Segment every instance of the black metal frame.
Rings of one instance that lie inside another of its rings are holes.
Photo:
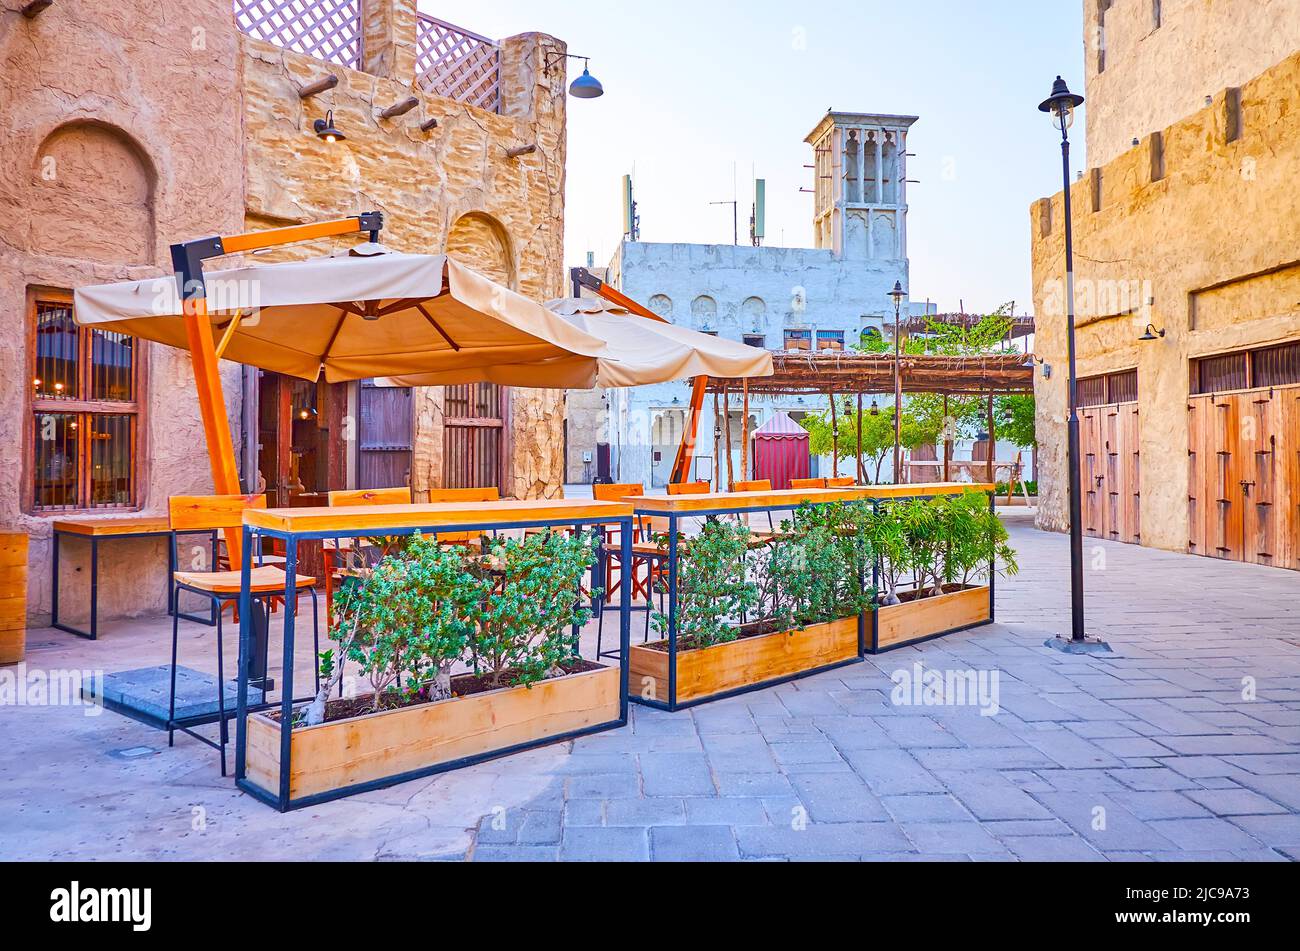
[[[677,592],[680,522],[684,519],[704,519],[760,513],[790,512],[802,507],[803,503],[774,506],[732,507],[694,511],[688,513],[668,512],[638,508],[635,513],[638,518],[647,517],[667,518],[669,523],[667,560],[668,590],[668,681],[668,698],[667,702],[636,696],[634,702],[651,708],[673,713],[725,699],[766,689],[834,670],[862,663],[866,652],[867,612],[858,615],[858,649],[856,658],[806,670],[791,675],[766,680],[732,690],[685,702],[677,702],[677,668],[678,646],[677,615]],[[838,500],[811,503],[818,506],[833,504]],[[624,645],[625,657],[630,647]],[[847,498],[842,501],[861,501]]]
[[[250,707],[248,697],[252,634],[251,628],[250,559],[243,559],[240,597],[240,643],[238,673],[235,774],[237,788],[284,813],[499,759],[509,755],[623,727],[628,723],[629,688],[627,659],[630,639],[630,586],[624,585],[620,609],[620,636],[623,660],[620,665],[620,715],[617,720],[558,736],[553,736],[432,766],[415,771],[294,800],[290,794],[293,708],[311,700],[293,698],[296,606],[290,598],[285,604],[283,627],[282,700]],[[286,576],[296,575],[299,542],[368,538],[475,532],[492,533],[504,530],[538,528],[575,530],[616,524],[620,525],[621,555],[625,564],[630,563],[633,520],[631,515],[618,517],[547,520],[516,520],[487,523],[432,524],[418,528],[299,532],[243,526],[243,550],[252,552],[255,539],[274,538],[285,543]],[[265,790],[247,777],[247,715],[278,708],[280,715],[280,771],[278,791]]]
[[[856,659],[809,669],[792,675],[763,681],[737,689],[682,703],[677,701],[677,583],[679,552],[679,524],[682,519],[703,519],[764,513],[796,511],[801,504],[788,505],[714,509],[677,513],[637,508],[636,517],[666,517],[669,521],[667,560],[668,564],[669,672],[669,694],[667,702],[637,696],[633,699],[641,705],[669,712],[675,712],[795,681],[862,662],[866,658],[986,625],[995,622],[996,562],[990,562],[988,620],[936,633],[881,649],[879,645],[879,588],[881,565],[879,557],[873,557],[871,585],[876,592],[871,609],[858,616],[858,655]],[[871,499],[845,499],[846,502],[870,501],[877,512],[881,503],[941,497],[933,493],[917,493],[887,500]],[[989,492],[990,510],[996,512],[996,495]],[[819,506],[835,504],[835,500],[811,503]]]
[[[115,540],[158,538],[169,538],[166,586],[168,615],[172,615],[179,609],[174,594],[173,577],[176,570],[175,540],[180,536],[201,535],[212,536],[214,555],[216,551],[216,533],[208,530],[182,531],[169,530],[132,532],[107,536],[89,535],[54,528],[52,535],[52,555],[51,620],[50,627],[91,641],[98,640],[98,601],[99,545],[102,540]],[[59,606],[61,541],[64,536],[84,539],[89,543],[91,555],[89,601],[89,631],[59,621]],[[184,619],[212,626],[216,624],[215,615],[206,620],[198,616],[182,615]]]
[[[877,593],[875,607],[872,613],[871,646],[867,653],[873,656],[877,656],[925,643],[957,633],[982,627],[996,622],[995,598],[996,594],[996,560],[991,560],[988,583],[989,595],[988,619],[926,635],[881,648],[879,642],[879,619],[880,595],[878,589],[878,578],[880,562],[877,558],[875,569]],[[920,494],[900,496],[894,499],[886,500],[886,504],[890,502],[918,499],[928,499],[941,497],[933,494]],[[989,506],[991,511],[996,513],[996,492],[989,492]],[[879,509],[881,500],[873,500],[873,507]]]

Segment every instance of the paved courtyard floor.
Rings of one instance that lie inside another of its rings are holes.
[[[1043,647],[1045,639],[1068,626],[1068,540],[1036,531],[1023,509],[1006,515],[1024,570],[997,587],[998,623],[785,686],[672,715],[634,707],[629,728],[284,816],[254,801],[218,775],[215,752],[184,737],[170,750],[163,735],[119,716],[72,707],[0,707],[0,859],[629,860],[1280,860],[1300,858],[1300,575],[1099,542],[1088,544],[1089,625],[1117,649],[1114,658],[1066,657]],[[93,645],[50,630],[30,633],[29,666],[119,669],[165,663],[171,623],[158,620],[111,622]],[[919,664],[935,672],[983,672],[997,706],[898,705],[891,676]],[[183,651],[212,636],[207,629],[186,627]]]

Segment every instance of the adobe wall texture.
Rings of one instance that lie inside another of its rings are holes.
[[[374,210],[386,212],[385,245],[415,254],[447,252],[538,302],[561,296],[566,144],[564,44],[540,33],[505,39],[502,49],[502,115],[412,90],[410,71],[391,76],[347,70],[244,37],[244,133],[247,139],[247,226],[254,229]],[[511,393],[509,437],[513,446],[510,493],[520,497],[557,496],[563,483],[563,393],[517,390]],[[418,494],[442,484],[442,390],[417,393],[417,441],[413,481]],[[331,144],[316,139],[311,126],[329,110],[348,140]],[[336,89],[304,102],[296,90],[331,73],[341,79]],[[421,104],[402,117],[384,121],[378,113],[414,94]],[[536,144],[534,153],[510,159],[508,149]],[[320,254],[319,244],[280,255]],[[428,134],[419,128],[427,119],[437,119],[438,127]],[[397,57],[398,69],[407,70],[407,59]]]
[[[1295,184],[1300,167],[1300,53],[1294,54],[1242,87],[1242,135],[1230,142],[1226,94],[1220,89],[1212,104],[1163,129],[1166,177],[1154,181],[1150,136],[1101,168],[1101,210],[1092,211],[1092,181],[1088,176],[1073,185],[1079,312],[1077,327],[1080,377],[1138,367],[1140,388],[1143,544],[1176,551],[1188,549],[1188,422],[1189,359],[1210,354],[1300,337],[1300,248],[1295,240],[1300,200]],[[1066,440],[1067,374],[1064,305],[1063,194],[1034,203],[1031,218],[1038,355],[1053,367],[1052,379],[1037,378],[1041,467],[1039,525],[1052,530],[1067,529]],[[1169,334],[1157,343],[1138,342],[1148,322]]]
[[[31,376],[27,297],[31,288],[71,289],[85,285],[169,274],[169,245],[176,240],[341,216],[375,208],[388,213],[384,241],[396,249],[429,253],[449,251],[541,302],[561,295],[565,148],[565,46],[539,33],[503,41],[500,115],[413,90],[415,0],[366,0],[366,72],[350,70],[243,37],[233,22],[229,0],[192,0],[183,7],[160,0],[61,0],[31,21],[19,14],[20,0],[0,0],[0,229],[0,530],[32,534],[29,610],[39,624],[49,613],[50,518],[24,514],[22,494],[32,475],[22,447],[31,418],[27,399]],[[164,516],[170,495],[212,491],[189,358],[181,352],[150,345],[139,480],[147,487],[142,515]],[[519,391],[512,393],[513,493],[522,496],[556,495],[563,480],[563,394]],[[166,551],[163,541],[112,542],[101,553],[100,619],[162,612]],[[426,490],[442,481],[441,390],[419,394],[415,485]],[[61,614],[76,624],[85,621],[89,571],[86,547],[75,541],[64,546]],[[241,409],[240,368],[223,364],[223,383],[237,444]],[[315,137],[311,123],[331,108],[350,139],[331,148]],[[297,87],[331,73],[340,76],[338,88],[304,103]],[[380,120],[378,111],[415,94],[420,106],[400,120]],[[510,160],[507,148],[536,144],[535,153]],[[422,134],[419,123],[437,116],[440,128]],[[319,256],[320,243],[288,253]]]
[[[22,491],[31,471],[22,446],[32,419],[27,407],[30,367],[28,288],[72,289],[78,286],[169,274],[168,242],[183,237],[239,231],[243,221],[241,126],[240,85],[241,60],[228,2],[209,0],[187,4],[185,16],[176,16],[164,2],[97,3],[90,0],[62,0],[31,21],[18,14],[19,0],[5,0],[0,16],[0,174],[0,482],[0,530],[31,533],[29,614],[49,614],[50,519],[22,513]],[[144,514],[163,515],[169,495],[211,491],[211,477],[202,447],[204,442],[188,355],[161,347],[151,347],[140,477],[147,487]],[[141,540],[106,545],[101,556],[100,617],[159,612],[164,607],[165,549],[163,541]],[[63,612],[74,621],[85,620],[89,572],[86,546],[72,541],[64,546]],[[223,377],[232,421],[240,419],[239,368],[227,366]],[[148,576],[132,582],[132,566],[149,565]]]
[[[1293,0],[1158,0],[1084,0],[1085,69],[1088,103],[1088,165],[1105,165],[1130,149],[1132,141],[1173,124],[1204,106],[1205,97],[1247,82],[1300,48],[1300,5]],[[1160,26],[1156,26],[1154,9],[1160,10]],[[1103,43],[1105,70],[1099,70]]]

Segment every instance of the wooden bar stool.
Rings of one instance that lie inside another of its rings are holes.
[[[180,611],[173,612],[169,713],[167,724],[169,746],[174,746],[175,731],[179,730],[220,751],[222,776],[226,776],[226,748],[228,741],[228,720],[235,715],[233,710],[227,715],[225,696],[222,616],[224,606],[241,598],[242,574],[237,570],[214,571],[175,571],[172,579],[175,594],[186,592],[211,600],[216,618],[216,676],[217,714],[176,718],[176,697]],[[242,530],[244,511],[251,509],[266,509],[266,496],[248,496],[172,497],[169,501],[169,518],[174,546],[177,532]],[[250,591],[254,599],[261,600],[297,598],[304,590],[311,594],[313,613],[313,640],[317,657],[319,653],[318,603],[312,577],[296,575],[290,582],[283,567],[260,564],[251,569]],[[219,723],[219,741],[215,742],[195,732],[194,728],[212,722]],[[283,689],[292,691],[293,684],[284,684]],[[316,683],[319,691],[319,665],[317,669]],[[243,557],[254,558],[255,554],[249,551]],[[263,657],[263,670],[268,659]]]
[[[826,489],[828,486],[828,480],[823,477],[818,479],[799,479],[791,480],[791,490],[805,490]]]
[[[322,542],[327,620],[327,633],[333,630],[333,614],[332,609],[335,584],[344,565],[353,555],[374,546],[365,539],[333,539]],[[329,493],[328,503],[331,508],[349,508],[366,506],[411,505],[413,498],[410,486],[401,488],[348,491],[333,491]]]

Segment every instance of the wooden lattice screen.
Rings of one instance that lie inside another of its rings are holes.
[[[239,29],[250,36],[289,50],[305,54],[350,68],[360,69],[362,64],[362,39],[361,0],[233,0],[234,17]]]
[[[500,47],[494,41],[421,13],[417,23],[416,50],[416,83],[426,92],[463,102],[491,112],[499,112]]]

